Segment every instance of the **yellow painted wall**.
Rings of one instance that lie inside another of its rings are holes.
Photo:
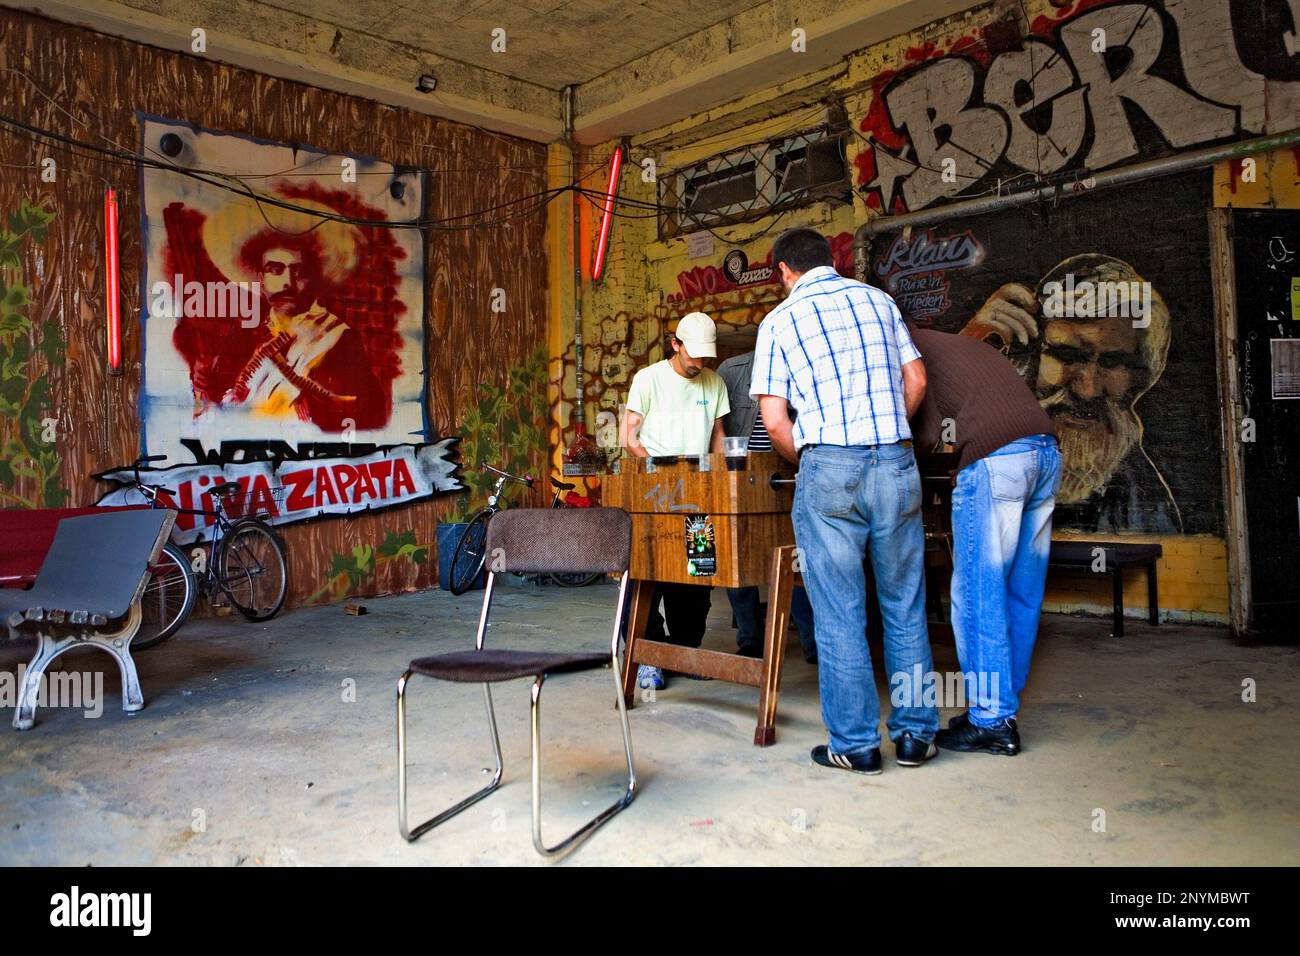
[[[1251,209],[1273,208],[1292,209],[1300,208],[1300,149],[1286,148],[1248,158],[1253,161],[1253,166],[1242,160],[1224,161],[1216,164],[1214,171],[1214,201],[1216,207]]]
[[[1163,549],[1163,556],[1157,563],[1158,596],[1163,619],[1218,624],[1228,624],[1228,577],[1226,544],[1222,538],[1208,535],[1167,536],[1151,535],[1126,535],[1121,539],[1127,543],[1159,543]],[[1109,613],[1112,606],[1111,575],[1085,572],[1051,573],[1044,603],[1044,610],[1065,613]],[[1147,583],[1144,569],[1125,571],[1124,602],[1126,616],[1147,618]],[[1059,540],[1114,540],[1114,536],[1085,535],[1061,533],[1053,536]]]

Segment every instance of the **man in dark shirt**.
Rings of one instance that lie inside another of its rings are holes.
[[[731,411],[723,418],[724,436],[729,437],[747,437],[749,452],[770,452],[774,450],[755,399],[749,395],[755,353],[751,352],[725,359],[717,369],[727,386]],[[738,654],[761,659],[764,649],[764,624],[760,606],[760,593],[757,587],[729,588],[727,593],[737,625]],[[800,586],[792,590],[790,610],[807,663],[816,663],[816,648],[812,608],[804,588]]]
[[[1014,755],[1021,749],[1017,721],[1020,694],[1026,682],[1041,611],[1050,546],[1052,515],[1062,468],[1052,421],[1007,359],[991,346],[971,337],[912,328],[911,335],[928,372],[928,389],[911,425],[919,450],[952,444],[960,457],[952,501],[954,571],[951,584],[952,624],[970,708],[936,735],[936,744],[944,749]]]

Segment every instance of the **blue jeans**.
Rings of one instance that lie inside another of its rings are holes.
[[[911,448],[899,444],[870,447],[815,446],[802,454],[792,512],[796,541],[801,553],[803,578],[814,610],[822,713],[833,751],[843,754],[864,753],[880,745],[880,705],[866,636],[866,587],[863,558],[870,554],[884,627],[885,661],[889,674],[931,673],[932,661],[925,615],[920,477]],[[922,705],[918,694],[907,706],[893,707],[887,722],[892,741],[907,732],[922,741],[932,740],[939,724],[937,707]]]
[[[760,595],[758,587],[728,588],[727,593],[737,625],[737,646],[744,647],[752,645],[761,647],[765,636],[762,630],[762,619],[760,615]],[[792,589],[790,605],[790,615],[794,622],[806,660],[812,661],[816,659],[816,649],[813,612],[805,589],[797,586]]]
[[[1041,612],[1051,540],[1051,524],[1056,492],[1060,483],[1061,459],[1054,437],[1041,435],[1011,442],[959,471],[952,499],[954,569],[951,585],[952,620],[957,652],[965,676],[970,721],[977,726],[992,727],[1017,716],[1021,691],[1026,683]]]

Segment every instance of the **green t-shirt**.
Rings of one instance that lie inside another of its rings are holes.
[[[707,454],[715,421],[730,412],[726,383],[715,371],[705,368],[693,379],[684,378],[674,370],[669,359],[664,359],[637,372],[632,381],[627,402],[627,409],[643,416],[639,439],[651,457]]]

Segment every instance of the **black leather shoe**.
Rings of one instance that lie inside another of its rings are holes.
[[[962,752],[983,752],[998,755],[1017,755],[1022,747],[1015,718],[1006,720],[1001,726],[990,728],[978,727],[962,715],[960,722],[950,723],[949,729],[937,731],[935,741],[940,748]]]
[[[968,722],[969,718],[969,712],[966,711],[950,719],[947,726],[950,728],[955,728]]]
[[[818,765],[868,775],[876,775],[882,772],[881,754],[878,748],[874,748],[865,754],[842,755],[831,751],[827,745],[819,745],[811,751],[812,760]]]
[[[919,766],[937,755],[938,749],[933,741],[922,741],[915,739],[910,732],[905,732],[895,741],[896,755],[897,762],[900,766],[911,767]]]
[[[762,658],[764,649],[763,645],[755,643],[747,643],[738,646],[737,655],[750,658]]]

